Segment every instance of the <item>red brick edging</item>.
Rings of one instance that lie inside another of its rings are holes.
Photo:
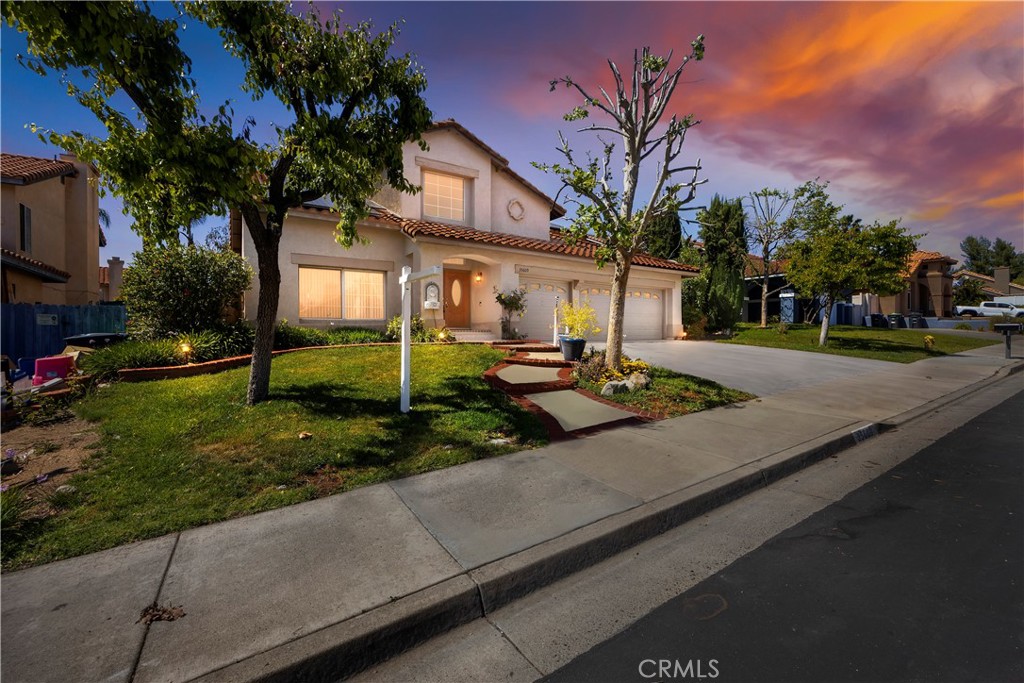
[[[116,375],[120,381],[134,382],[178,378],[218,372],[251,364],[251,353],[243,356],[239,356],[200,363],[177,366],[169,366],[150,368],[130,368],[119,370]],[[307,350],[364,347],[398,346],[400,342],[372,342],[322,346],[304,347],[272,351],[273,356]],[[454,341],[447,344],[462,345],[486,345],[486,342],[468,341],[464,342]],[[414,345],[434,344],[437,342],[413,342]]]

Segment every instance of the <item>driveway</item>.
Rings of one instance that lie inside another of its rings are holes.
[[[763,397],[806,386],[816,385],[836,379],[852,377],[883,371],[899,364],[882,361],[789,350],[708,342],[663,340],[644,342],[625,342],[623,351],[631,357],[680,372],[709,379],[729,387],[743,390]]]

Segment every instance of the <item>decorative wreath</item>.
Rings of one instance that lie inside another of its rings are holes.
[[[517,199],[513,199],[508,203],[507,210],[510,217],[517,222],[522,220],[525,216],[525,209],[521,202]]]

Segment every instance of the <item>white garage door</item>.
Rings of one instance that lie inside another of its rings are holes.
[[[521,320],[513,318],[512,327],[518,329],[520,334],[525,334],[527,338],[550,342],[553,336],[552,324],[553,318],[553,313],[556,303],[556,296],[561,301],[565,301],[569,296],[569,283],[564,281],[528,278],[521,278],[520,285],[526,288],[526,312]]]
[[[663,339],[663,290],[652,290],[643,288],[631,287],[627,292],[625,302],[624,327],[624,337],[626,341],[655,340]],[[579,290],[580,298],[588,300],[595,309],[602,332],[589,338],[597,340],[606,339],[610,306],[610,287],[592,286],[581,286]]]

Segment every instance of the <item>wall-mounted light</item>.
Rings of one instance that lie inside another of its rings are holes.
[[[475,277],[475,281],[478,283],[482,282],[483,276],[482,277],[482,272],[478,272]]]

